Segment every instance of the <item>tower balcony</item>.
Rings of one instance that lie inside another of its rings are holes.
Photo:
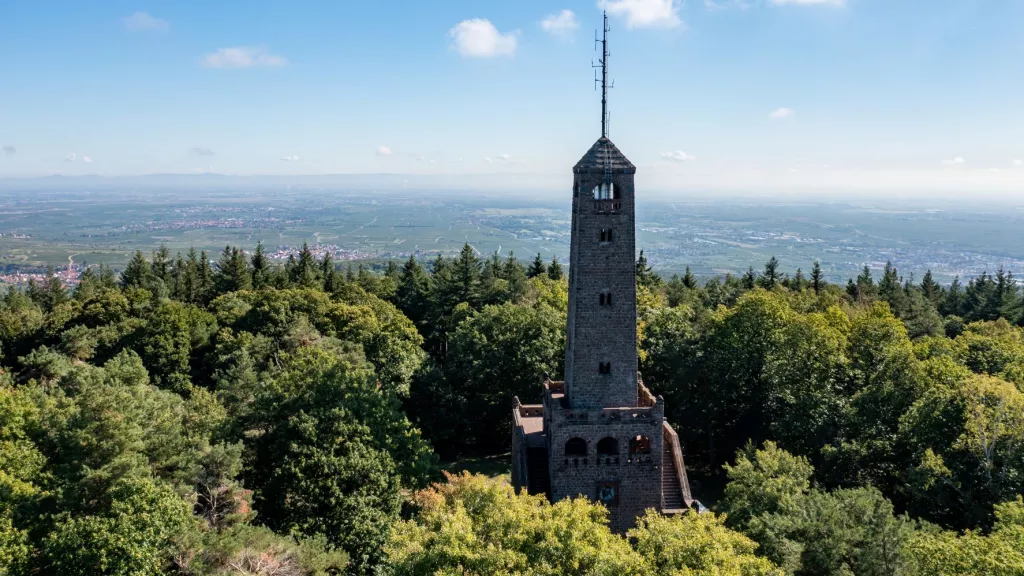
[[[596,213],[605,214],[617,213],[621,211],[622,207],[622,201],[619,199],[602,199],[598,200],[594,200],[594,209]]]

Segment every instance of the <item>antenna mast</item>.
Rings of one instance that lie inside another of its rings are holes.
[[[591,64],[595,68],[601,67],[601,75],[600,82],[602,93],[602,114],[601,123],[602,137],[608,137],[609,114],[607,108],[607,99],[608,89],[614,87],[614,81],[608,83],[608,63],[609,55],[607,40],[607,35],[610,30],[608,23],[607,13],[603,12],[603,32],[601,38],[598,38],[595,31],[595,51],[599,42],[601,44],[602,56],[598,64]],[[595,71],[595,90],[597,87],[598,79]]]

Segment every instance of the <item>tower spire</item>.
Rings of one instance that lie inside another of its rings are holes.
[[[607,101],[608,89],[614,87],[614,81],[609,85],[608,78],[608,62],[609,56],[607,36],[610,29],[608,23],[607,13],[603,11],[603,30],[601,38],[599,40],[595,32],[595,50],[599,42],[601,44],[602,56],[599,61],[599,65],[594,65],[594,68],[601,67],[601,75],[600,82],[602,94],[602,109],[601,126],[602,138],[608,137],[608,132],[609,116],[607,106]],[[595,90],[598,80],[595,76]]]

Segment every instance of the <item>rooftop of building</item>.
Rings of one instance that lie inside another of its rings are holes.
[[[614,173],[635,173],[636,168],[607,137],[600,137],[574,167],[574,172],[603,172],[607,165]]]

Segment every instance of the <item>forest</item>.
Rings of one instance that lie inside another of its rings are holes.
[[[54,278],[0,297],[0,574],[123,575],[524,574],[823,575],[1024,575],[1024,297],[1012,274],[1002,269],[943,287],[930,276],[904,279],[892,263],[875,279],[868,268],[844,285],[826,283],[818,266],[783,274],[775,258],[747,274],[699,280],[689,273],[664,279],[652,271],[641,251],[636,266],[641,373],[647,386],[666,401],[668,419],[681,436],[694,493],[712,512],[670,517],[649,513],[625,536],[610,532],[603,507],[581,498],[550,504],[541,497],[518,494],[501,478],[445,471],[453,461],[508,453],[512,397],[536,402],[542,375],[562,376],[568,285],[558,260],[479,257],[467,244],[457,256],[345,268],[313,257],[307,245],[281,267],[270,262],[260,243],[251,253],[230,245],[215,259],[202,252],[137,254],[119,274],[106,267],[89,268],[73,291]]]

